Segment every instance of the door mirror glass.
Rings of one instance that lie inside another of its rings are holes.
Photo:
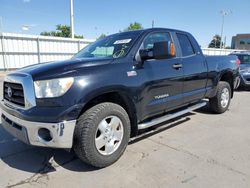
[[[153,50],[151,49],[141,49],[139,52],[141,60],[144,61],[148,60],[149,59],[153,59],[154,58],[153,54]]]
[[[175,47],[173,43],[169,41],[168,42],[164,41],[160,42],[157,42],[153,44],[153,48],[151,49],[141,49],[139,52],[141,60],[144,61],[151,59],[166,59],[170,58],[175,57]]]
[[[160,42],[158,42],[154,43],[153,48],[153,55],[154,59],[166,59],[170,58],[175,57],[175,47],[173,43],[169,41],[168,42],[164,41]]]

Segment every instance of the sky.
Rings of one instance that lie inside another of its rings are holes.
[[[170,0],[93,0],[74,0],[74,11],[75,33],[83,36],[87,39],[95,39],[103,33],[107,35],[118,32],[126,28],[131,23],[135,21],[141,23],[144,28],[151,28],[153,19],[156,27],[160,27],[184,30],[192,33],[202,47],[207,47],[214,35],[221,33],[222,17],[219,11],[223,10],[230,13],[225,17],[224,34],[226,37],[226,45],[230,47],[232,36],[241,33],[250,33],[250,0]],[[29,34],[39,34],[43,31],[54,31],[57,24],[70,24],[69,4],[70,0],[0,0],[0,20],[2,16],[2,24],[0,24],[0,32],[22,33]],[[30,29],[26,31],[21,30],[23,25],[29,25]]]

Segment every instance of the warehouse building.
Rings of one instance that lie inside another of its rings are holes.
[[[232,37],[232,41],[231,48],[233,49],[246,50],[250,50],[250,34],[237,34],[237,35]]]

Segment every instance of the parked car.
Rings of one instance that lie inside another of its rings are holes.
[[[209,99],[211,110],[216,113],[224,113],[228,108],[234,93],[234,82],[239,73],[236,56],[217,56],[205,57],[202,52],[197,42],[191,34],[183,31],[159,28],[133,31],[115,34],[99,40],[86,47],[69,60],[39,64],[23,68],[7,75],[4,81],[4,98],[1,103],[2,115],[2,126],[13,135],[24,142],[31,145],[58,148],[73,149],[78,157],[83,161],[97,167],[105,167],[117,161],[123,153],[131,137],[136,136],[138,131],[153,126],[202,107],[208,103],[202,99]]]
[[[240,64],[240,81],[239,85],[241,88],[250,89],[250,51],[245,51],[241,52],[235,52],[229,55],[236,55],[239,59],[241,63]]]

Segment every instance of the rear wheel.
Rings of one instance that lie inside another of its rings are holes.
[[[120,106],[116,104],[112,103],[102,103],[93,107],[88,110],[78,119],[74,137],[74,148],[75,152],[80,159],[85,162],[93,166],[98,167],[105,167],[110,165],[117,161],[123,153],[128,143],[130,136],[130,121],[128,115],[124,109]]]
[[[225,112],[228,108],[230,104],[231,98],[231,88],[228,82],[221,81],[220,83],[219,81],[217,92],[215,96],[216,97],[211,98],[209,102],[211,110],[216,113],[220,114]]]

